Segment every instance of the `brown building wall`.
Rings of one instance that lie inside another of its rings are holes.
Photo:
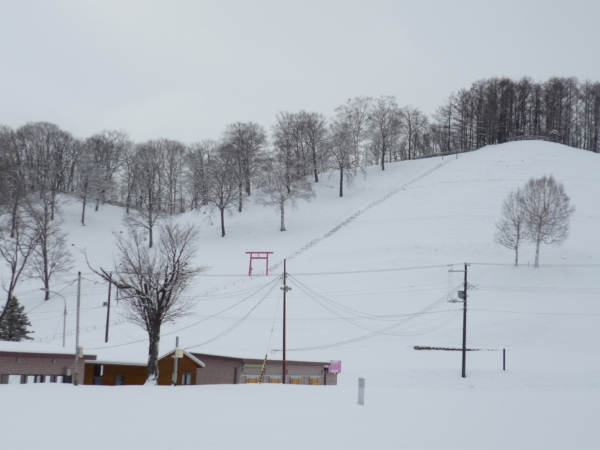
[[[88,361],[85,365],[85,369],[84,384],[89,385],[94,385],[94,367],[99,364],[103,366],[102,385],[116,385],[116,375],[124,375],[124,385],[143,385],[146,381],[146,376],[147,370],[146,365],[112,364],[111,363],[105,364],[98,362]]]
[[[182,385],[182,374],[187,373],[191,373],[192,375],[191,385],[199,384],[197,382],[198,373],[202,373],[205,369],[198,367],[198,364],[184,354],[183,358],[180,358],[178,363],[177,378],[177,384]],[[172,385],[172,376],[174,372],[174,360],[171,353],[163,358],[158,363],[159,374],[158,383],[160,385]]]
[[[0,375],[67,375],[67,369],[71,371],[72,376],[75,372],[75,355],[44,353],[12,352],[0,352]],[[95,355],[84,355],[78,362],[80,377],[83,377],[85,369],[85,359],[96,359]]]

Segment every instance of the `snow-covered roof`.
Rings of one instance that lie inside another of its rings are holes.
[[[185,350],[182,350],[184,354],[188,357],[194,362],[203,368],[205,367],[205,363],[204,363],[199,359]],[[160,360],[171,354],[175,352],[175,348],[169,352],[159,357],[158,360]]]

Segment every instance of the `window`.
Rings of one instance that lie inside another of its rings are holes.
[[[271,376],[270,379],[270,383],[280,383],[282,382],[281,377],[273,376]]]
[[[44,382],[47,383],[52,383],[53,381],[53,376],[51,375],[46,375],[44,378]]]
[[[17,375],[3,374],[1,377],[1,381],[0,379],[1,384],[21,384],[22,382],[22,377],[21,375]]]
[[[116,374],[118,375],[115,375],[115,385],[124,385],[124,375],[120,374]]]
[[[192,373],[183,373],[182,376],[182,380],[181,384],[184,385],[191,385],[192,383]]]
[[[311,377],[310,380],[310,385],[320,385],[320,377]]]
[[[291,384],[302,384],[302,378],[298,376],[293,376],[295,377],[291,377]]]
[[[247,376],[246,383],[258,383],[259,381],[259,376]]]

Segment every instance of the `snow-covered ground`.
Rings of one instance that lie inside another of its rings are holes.
[[[192,316],[163,328],[161,354],[171,349],[179,335],[182,347],[198,352],[261,358],[281,348],[281,264],[267,276],[248,277],[248,251],[273,251],[271,266],[287,257],[288,283],[288,359],[343,360],[337,387],[251,385],[179,387],[108,387],[53,385],[0,385],[2,449],[229,448],[469,448],[600,449],[600,443],[600,325],[600,155],[552,143],[529,141],[486,147],[470,154],[389,164],[384,172],[373,166],[339,199],[336,174],[322,176],[315,200],[287,213],[287,232],[278,232],[278,211],[249,202],[244,212],[226,217],[227,237],[220,238],[218,217],[188,212],[176,220],[196,222],[201,228],[201,247],[196,263],[209,267],[188,294],[197,302]],[[113,231],[123,231],[121,208],[106,205],[98,212],[88,211],[86,227],[79,226],[80,204],[64,205],[64,224],[77,261],[73,272],[83,272],[81,345],[101,359],[145,361],[147,350],[144,331],[119,319],[119,307],[113,307],[109,343],[104,343],[107,285],[92,275],[77,248],[86,248],[92,266],[112,267]],[[534,249],[530,244],[521,248],[521,267],[513,268],[513,252],[492,242],[503,198],[531,178],[549,174],[562,183],[577,209],[571,221],[571,237],[561,246],[542,246],[539,269],[532,268]],[[62,350],[62,298],[55,296],[45,303],[38,285],[22,283],[17,296],[26,307],[37,339],[34,343],[0,344],[0,348]],[[448,291],[462,283],[462,273],[449,274],[448,269],[461,270],[468,261],[469,294],[468,347],[489,350],[467,353],[467,378],[461,378],[461,352],[415,351],[413,346],[460,347],[462,340],[462,304],[445,302]],[[74,348],[76,278],[73,273],[52,288],[67,300],[67,348]],[[356,405],[358,376],[366,377],[366,405]],[[327,237],[327,233],[354,215],[354,219]],[[502,371],[502,350],[507,350],[507,371]]]

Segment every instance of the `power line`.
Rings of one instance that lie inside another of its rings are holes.
[[[542,312],[520,311],[494,310],[482,309],[476,309],[470,308],[470,311],[494,312],[504,313],[519,314],[547,315],[571,316],[577,316],[596,317],[600,316],[600,314],[592,313],[564,313]]]
[[[278,280],[276,279],[260,287],[256,291],[240,301],[214,314],[204,318],[201,320],[189,325],[170,332],[169,333],[161,334],[161,338],[195,326],[218,315],[235,307],[250,298],[255,294],[259,292],[263,289],[271,284],[275,285]],[[118,347],[132,344],[146,341],[148,339],[143,339],[125,343],[108,346],[99,347],[93,348],[88,349],[90,350],[98,350],[102,349]]]

